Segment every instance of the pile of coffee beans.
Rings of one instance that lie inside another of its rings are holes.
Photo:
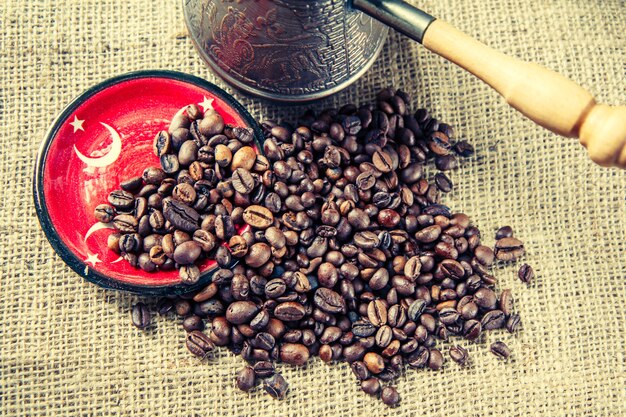
[[[261,201],[263,194],[249,195],[260,178],[258,173],[267,171],[269,163],[266,157],[256,154],[252,129],[226,125],[221,115],[213,109],[204,113],[195,105],[189,105],[174,117],[167,131],[160,131],[154,139],[153,148],[160,161],[160,167],[147,167],[141,176],[129,179],[121,183],[121,189],[112,191],[108,197],[108,202],[97,206],[94,214],[97,221],[112,222],[117,231],[108,237],[108,247],[121,255],[132,265],[148,272],[178,268],[182,283],[195,284],[200,276],[199,263],[208,258],[216,260],[219,266],[227,267],[233,263],[231,253],[223,244],[237,233],[236,225],[241,225],[243,217],[258,223],[266,208],[257,214],[252,207],[243,211],[253,201]]]
[[[436,342],[454,336],[475,342],[485,331],[504,328],[513,333],[521,326],[510,290],[495,292],[496,279],[489,270],[496,259],[511,261],[524,254],[524,245],[505,230],[494,249],[481,244],[481,233],[464,213],[455,213],[440,203],[440,193],[452,191],[453,183],[444,172],[458,166],[457,157],[472,155],[473,149],[466,141],[454,142],[452,128],[431,116],[424,108],[410,114],[407,94],[387,88],[379,94],[375,105],[348,105],[316,114],[308,111],[295,124],[264,122],[263,154],[237,155],[253,141],[249,132],[223,126],[216,114],[210,113],[211,123],[203,122],[192,107],[185,110],[191,125],[160,133],[155,142],[155,151],[161,156],[162,168],[149,168],[134,188],[113,192],[127,202],[121,207],[116,197],[109,200],[115,210],[128,208],[144,197],[150,235],[138,229],[142,216],[122,217],[134,226],[126,230],[137,240],[144,236],[139,257],[155,266],[147,269],[180,266],[183,279],[191,281],[188,269],[201,256],[215,256],[220,266],[209,285],[190,295],[161,299],[155,307],[159,314],[176,311],[187,334],[186,346],[192,354],[204,358],[218,346],[226,346],[249,363],[237,374],[236,385],[246,392],[261,383],[268,394],[281,400],[289,387],[274,365],[279,362],[302,367],[313,354],[325,362],[346,361],[365,392],[394,407],[400,401],[397,390],[388,384],[406,367],[441,369],[445,359]],[[133,307],[132,322],[141,329],[149,326],[150,314],[144,304]],[[449,350],[449,357],[463,367],[469,364],[468,350],[456,345]],[[499,341],[490,350],[505,359],[511,351]],[[425,166],[433,161],[438,171],[430,181],[425,175]],[[113,249],[127,254],[122,233]],[[229,268],[231,257],[241,262]],[[236,233],[244,224],[250,229]]]

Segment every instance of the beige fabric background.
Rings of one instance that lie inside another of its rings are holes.
[[[478,153],[450,175],[458,185],[445,201],[455,210],[467,212],[482,230],[486,244],[493,244],[493,230],[509,223],[528,246],[526,259],[538,272],[536,284],[527,289],[516,279],[517,264],[499,268],[500,288],[512,288],[525,326],[519,335],[491,332],[480,344],[468,345],[474,365],[465,371],[449,361],[442,372],[409,371],[396,382],[403,404],[392,411],[361,393],[347,365],[329,366],[313,359],[304,369],[282,368],[292,390],[285,401],[276,402],[259,390],[249,394],[234,389],[234,375],[243,361],[223,350],[205,364],[192,357],[184,347],[184,333],[174,318],[158,318],[152,331],[143,333],[130,326],[129,308],[135,297],[106,291],[82,281],[55,255],[39,227],[32,201],[31,184],[35,154],[48,126],[66,103],[85,89],[109,77],[132,70],[164,68],[183,71],[216,81],[195,53],[185,31],[179,0],[97,0],[0,1],[0,173],[3,185],[0,189],[0,414],[7,416],[35,415],[54,416],[103,415],[174,416],[242,415],[285,416],[359,415],[498,416],[535,415],[558,416],[626,416],[626,171],[601,169],[590,162],[577,142],[554,136],[528,122],[474,78],[393,32],[375,66],[354,86],[314,107],[372,100],[378,89],[392,84],[413,93],[413,107],[425,106],[441,119],[456,125],[458,135],[474,144]],[[608,104],[626,104],[626,2],[622,0],[482,0],[422,0],[422,7],[504,52],[546,65],[576,80]],[[303,109],[281,107],[239,96],[257,118],[295,115]],[[499,338],[514,350],[509,363],[498,362],[488,351],[488,344]]]

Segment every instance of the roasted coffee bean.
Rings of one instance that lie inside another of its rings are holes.
[[[456,362],[463,367],[468,365],[469,361],[469,357],[468,352],[464,347],[458,346],[452,346],[449,351],[449,355],[452,360]]]
[[[240,324],[248,323],[257,313],[260,309],[253,302],[249,301],[235,301],[227,308],[226,313],[226,318],[230,323],[239,325]]]
[[[132,324],[136,327],[140,329],[146,329],[150,325],[151,319],[151,314],[147,306],[143,302],[138,302],[132,307],[131,316]]]
[[[360,337],[368,337],[375,334],[378,328],[368,320],[356,320],[352,325],[351,329],[355,336]]]
[[[163,200],[163,214],[166,220],[170,222],[175,228],[182,230],[186,232],[192,233],[199,228],[199,221],[200,217],[197,211],[190,207],[177,201],[168,198]]]
[[[502,359],[507,359],[510,355],[511,354],[510,350],[507,345],[503,342],[499,341],[497,341],[492,344],[491,344],[490,348],[491,352],[499,358]]]
[[[490,330],[502,328],[505,325],[506,317],[502,310],[491,310],[486,313],[481,320],[481,326],[483,330]]]
[[[125,214],[121,214],[114,217],[113,222],[114,225],[117,230],[123,233],[132,233],[137,230],[138,222],[134,216]]]
[[[313,300],[314,304],[319,308],[327,312],[332,314],[337,313],[345,313],[346,309],[346,302],[344,298],[334,291],[327,288],[318,288],[315,293]]]
[[[519,315],[514,313],[510,315],[506,322],[506,328],[509,333],[515,333],[519,328],[521,324],[521,320]]]
[[[309,357],[309,350],[305,346],[301,344],[291,343],[283,343],[280,349],[280,359],[285,363],[297,366],[302,366],[308,361]]]
[[[165,154],[160,156],[160,161],[161,167],[165,173],[169,174],[173,174],[179,171],[180,167],[178,156],[175,154]]]
[[[512,293],[510,289],[506,289],[504,290],[503,290],[500,296],[499,305],[504,315],[508,316],[512,313],[513,309],[513,300]]]
[[[179,276],[183,284],[191,285],[197,283],[200,277],[200,269],[195,265],[191,264],[189,265],[182,265],[179,270]]]
[[[280,374],[276,373],[269,378],[264,380],[264,388],[267,393],[275,399],[282,400],[285,396],[288,390],[288,384]]]
[[[425,228],[415,233],[415,239],[422,243],[429,243],[433,242],[438,239],[441,234],[441,227],[438,225],[433,225]]]
[[[286,302],[278,305],[274,310],[274,316],[279,319],[285,321],[297,321],[303,318],[306,313],[306,310],[304,306],[296,302]]]
[[[443,173],[436,173],[434,179],[435,177],[435,183],[438,189],[442,191],[443,192],[447,193],[451,191],[453,187],[453,184],[451,180]]]
[[[480,322],[476,320],[469,320],[464,323],[463,328],[463,336],[468,340],[476,340],[481,333],[482,329]]]
[[[206,357],[206,355],[214,350],[215,346],[208,336],[200,331],[196,330],[188,333],[186,341],[186,345],[189,351],[196,356],[202,358]]]
[[[517,259],[522,256],[525,252],[523,242],[516,238],[512,237],[508,237],[497,240],[495,246],[495,255],[497,259],[504,261],[513,261]]]
[[[234,189],[238,192],[242,194],[249,194],[253,190],[255,186],[255,182],[252,176],[249,171],[242,168],[238,168],[233,172],[232,179],[232,185]]]
[[[407,318],[415,322],[418,321],[418,320],[425,309],[426,308],[426,304],[425,300],[421,299],[417,299],[411,303],[407,311]]]
[[[192,315],[185,317],[183,320],[182,325],[185,331],[190,332],[197,330],[200,331],[204,330],[204,323],[202,319],[197,315]]]
[[[174,307],[174,304],[172,300],[168,298],[161,298],[157,303],[156,307],[156,311],[157,311],[159,315],[165,315],[172,311]]]
[[[523,264],[520,268],[518,274],[519,279],[524,283],[528,285],[529,284],[531,284],[534,279],[535,276],[533,268],[529,265],[527,264]]]
[[[484,309],[490,310],[495,308],[497,302],[497,298],[495,294],[491,289],[483,287],[476,291],[474,295],[474,302],[480,307]]]
[[[375,335],[376,345],[382,348],[386,348],[391,342],[393,338],[393,335],[391,327],[384,325],[379,328]]]
[[[256,379],[255,372],[251,366],[247,366],[237,373],[236,382],[238,388],[243,391],[248,391],[252,389],[256,384]]]
[[[400,400],[399,394],[395,388],[387,386],[382,389],[380,397],[383,403],[388,406],[393,407],[397,406]]]
[[[178,264],[182,265],[186,265],[193,264],[197,260],[201,253],[201,247],[194,241],[187,241],[177,246],[174,252],[173,258]]]
[[[177,201],[186,205],[192,205],[195,200],[197,195],[195,189],[191,184],[186,183],[182,183],[175,186],[172,192],[172,198]]]
[[[385,364],[382,356],[374,352],[369,352],[364,355],[363,361],[368,370],[373,374],[378,374],[382,372],[385,368]]]
[[[494,251],[490,248],[485,246],[479,245],[474,250],[474,254],[477,260],[483,265],[488,267],[492,265],[494,261],[495,256]]]
[[[243,213],[243,219],[246,223],[255,228],[260,229],[266,229],[272,225],[274,221],[274,217],[271,211],[265,207],[258,205],[253,205],[246,208]]]
[[[251,246],[245,258],[246,263],[249,267],[256,268],[260,267],[264,264],[270,259],[271,255],[271,249],[268,244],[262,243],[256,243]]]
[[[361,389],[366,393],[369,395],[373,396],[377,396],[381,389],[381,387],[379,379],[375,378],[370,378],[365,380],[361,381]]]
[[[503,226],[497,230],[495,235],[495,239],[498,240],[506,238],[513,237],[513,229],[509,226]]]
[[[193,242],[199,246],[203,252],[210,252],[214,248],[217,243],[216,237],[211,233],[205,230],[199,229],[193,232]],[[226,265],[230,262],[228,261],[223,265]],[[228,253],[228,251],[225,252]],[[217,255],[216,258],[217,261]]]
[[[107,223],[111,222],[115,216],[115,208],[108,204],[100,204],[95,208],[94,212],[94,216],[96,220],[100,222]]]
[[[132,194],[126,191],[122,190],[115,190],[110,193],[108,197],[108,202],[118,210],[123,210],[128,209],[132,207],[134,203],[134,198]]]
[[[381,326],[387,324],[387,308],[383,300],[378,299],[372,301],[368,304],[367,311],[367,316],[370,322],[375,326]]]
[[[129,192],[130,193],[137,193],[142,187],[143,183],[143,179],[140,177],[133,177],[126,180],[125,180],[120,183],[120,187],[125,191]]]
[[[255,375],[260,378],[266,378],[272,376],[275,372],[275,368],[271,361],[260,361],[255,363],[252,369],[253,369]]]

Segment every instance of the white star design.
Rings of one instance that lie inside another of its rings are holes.
[[[209,99],[205,96],[203,96],[203,101],[200,103],[198,103],[203,109],[205,112],[209,109],[213,109],[213,105],[212,104],[214,100],[215,99]]]
[[[98,254],[95,254],[91,255],[91,253],[84,261],[92,264],[92,266],[95,266],[98,262],[102,262],[102,261],[98,259]]]
[[[74,121],[69,124],[72,125],[74,129],[74,132],[72,133],[76,133],[79,130],[84,131],[83,124],[85,120],[79,120],[75,114]]]

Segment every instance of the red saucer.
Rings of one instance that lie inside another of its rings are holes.
[[[108,193],[119,187],[121,181],[141,174],[147,166],[159,166],[159,161],[152,150],[152,141],[157,132],[167,128],[173,115],[188,104],[195,103],[205,109],[213,108],[222,115],[226,123],[253,128],[258,149],[263,136],[258,125],[252,117],[233,97],[209,82],[183,73],[160,71],[142,71],[127,74],[110,79],[90,89],[70,103],[53,124],[40,148],[35,169],[34,194],[37,212],[41,225],[54,249],[73,270],[90,281],[104,287],[152,295],[169,295],[187,292],[209,282],[216,265],[214,261],[207,261],[201,266],[202,276],[199,283],[193,287],[181,284],[177,270],[148,273],[132,267],[118,255],[107,248],[107,236],[113,232],[110,225],[99,223],[93,217],[94,208],[107,200]]]

